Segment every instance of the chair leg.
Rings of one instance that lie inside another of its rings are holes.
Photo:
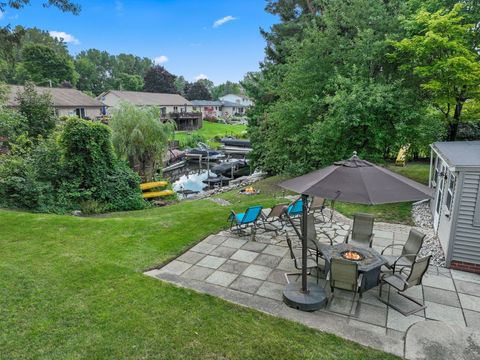
[[[383,303],[401,313],[402,315],[407,316],[411,315],[417,312],[426,308],[425,304],[399,291],[395,292],[399,295],[405,298],[418,305],[419,306],[410,311],[405,311],[400,308],[400,307],[396,306],[385,300],[381,297],[381,286],[380,289],[378,299],[379,300]]]

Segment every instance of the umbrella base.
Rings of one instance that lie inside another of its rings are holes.
[[[301,290],[301,285],[298,283],[288,283],[283,292],[283,300],[285,304],[293,308],[304,311],[313,311],[318,310],[326,306],[327,300],[327,296],[325,290],[319,286],[313,284],[309,284],[307,293],[303,293]]]

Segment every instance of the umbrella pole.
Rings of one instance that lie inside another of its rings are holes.
[[[307,208],[308,195],[302,194],[302,292],[306,293],[308,292],[307,283],[307,233],[308,229],[307,225],[308,207]]]

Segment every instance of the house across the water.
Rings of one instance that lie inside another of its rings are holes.
[[[480,273],[480,141],[459,141],[457,142],[438,142],[431,145],[432,150],[430,176],[430,187],[435,188],[435,195],[431,205],[434,221],[434,228],[437,233],[446,256],[447,267],[473,272]]]
[[[161,114],[161,120],[172,120],[176,122],[177,126],[177,130],[195,130],[202,127],[202,115],[200,111],[194,111],[193,104],[182,96],[177,94],[152,93],[146,92],[125,91],[115,90],[111,90],[103,93],[96,98],[107,106],[107,114],[109,109],[118,107],[121,102],[128,102],[137,106],[155,106],[160,108]]]
[[[248,108],[248,106],[223,100],[192,100],[193,107],[194,111],[201,111],[204,118],[218,118],[222,119],[234,117],[240,117],[245,116],[246,111]]]
[[[78,90],[69,88],[34,87],[38,93],[49,93],[51,96],[56,115],[59,116],[77,116],[86,119],[94,119],[102,115],[104,105],[96,99],[89,96]],[[17,99],[18,94],[24,91],[24,87],[17,85],[8,85],[7,101],[6,106],[18,109],[19,103]]]

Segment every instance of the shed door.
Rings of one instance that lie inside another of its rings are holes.
[[[437,176],[436,183],[437,183],[435,200],[436,199],[434,215],[434,230],[437,231],[439,223],[443,200],[444,196],[445,186],[446,181],[445,180],[446,171],[446,167],[444,163],[439,159],[437,161],[442,163],[440,169],[437,168]]]

